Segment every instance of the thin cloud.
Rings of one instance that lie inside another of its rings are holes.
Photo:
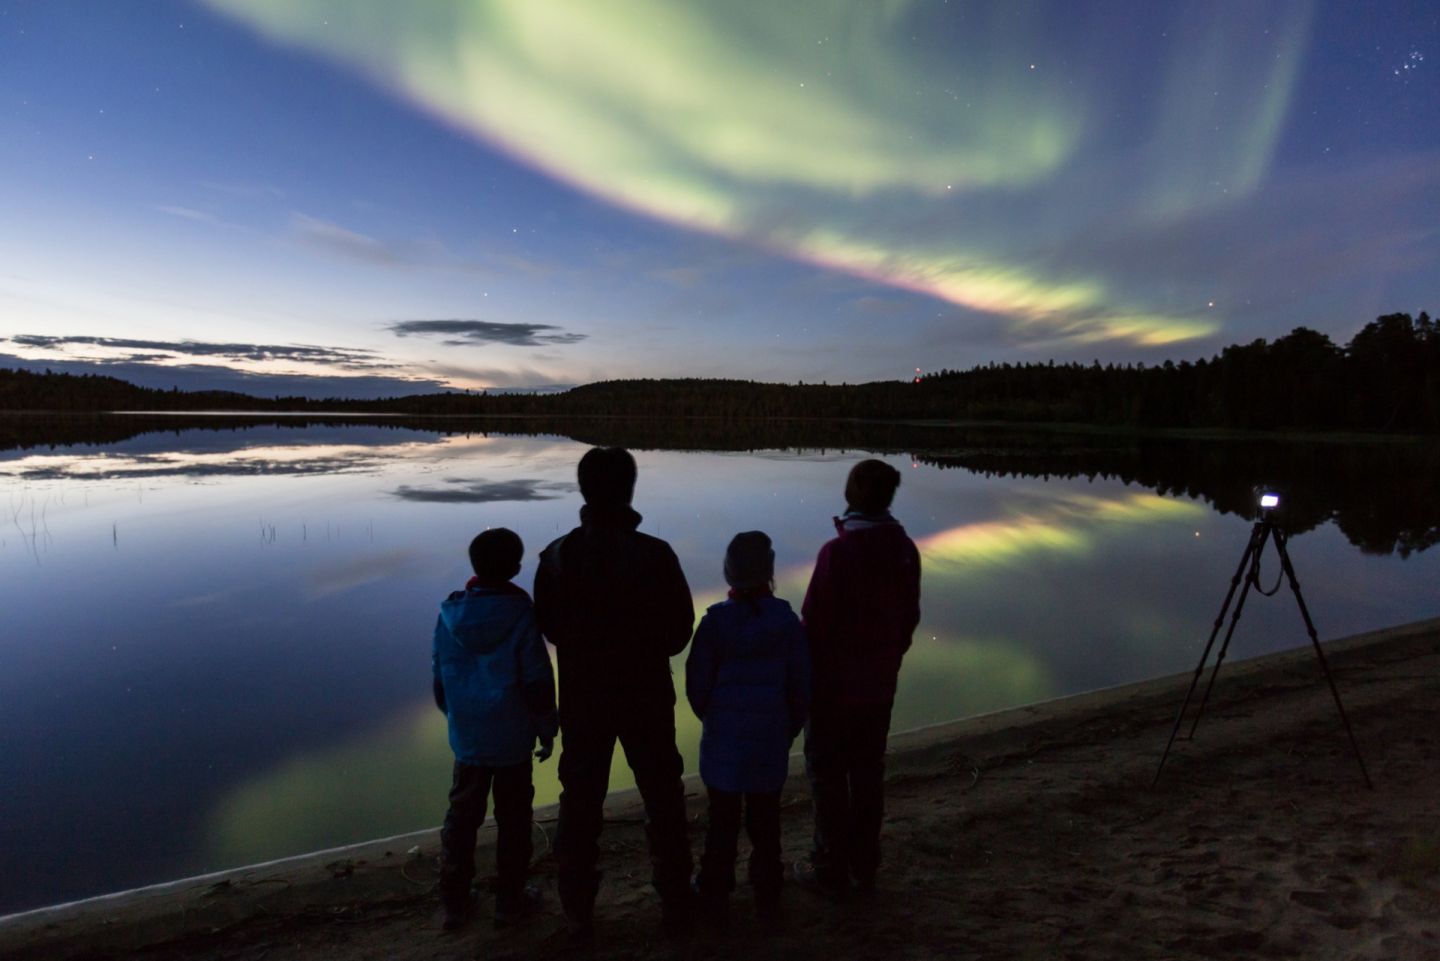
[[[97,470],[89,461],[76,461],[58,465],[22,466],[12,469],[0,469],[0,475],[31,481],[65,480],[70,481],[104,481],[182,477],[196,480],[258,476],[332,476],[337,474],[374,471],[385,462],[367,453],[310,459],[305,461],[287,461],[267,459],[248,459],[229,462],[182,463],[163,455],[137,456],[123,459],[105,458],[106,464]]]
[[[291,213],[290,228],[293,235],[308,245],[328,252],[374,265],[395,266],[405,263],[407,259],[394,249],[377,239],[330,222],[298,213]]]
[[[161,204],[155,206],[155,210],[168,216],[190,221],[190,222],[233,231],[251,232],[252,228],[239,223],[228,220],[215,213],[205,209],[178,204]]]
[[[690,266],[681,266],[657,270],[652,274],[657,278],[675,287],[687,290],[693,289],[701,284],[706,278],[706,272],[698,267]]]
[[[198,209],[177,205],[159,205],[155,208],[160,212],[172,216],[197,222],[215,225],[222,224],[214,215]]]
[[[404,485],[391,492],[393,496],[407,501],[425,503],[453,503],[474,504],[508,502],[528,502],[558,499],[575,490],[575,485],[534,479],[494,482],[452,479],[442,488],[416,488]]]
[[[259,199],[263,198],[282,199],[287,195],[280,187],[271,184],[257,183],[228,183],[202,180],[196,181],[196,185],[205,189],[237,197],[248,199]]]
[[[448,382],[426,377],[408,377],[397,375],[351,374],[318,375],[294,373],[261,373],[239,370],[216,363],[168,364],[127,360],[36,359],[0,352],[0,367],[34,371],[51,370],[62,373],[107,375],[147,388],[168,390],[173,387],[183,391],[216,390],[237,392],[259,397],[298,396],[316,399],[370,399],[432,393],[453,389]]]
[[[437,336],[448,338],[442,341],[447,346],[473,346],[487,344],[502,344],[512,346],[534,346],[574,344],[586,339],[588,335],[566,332],[551,324],[509,323],[464,319],[400,320],[390,325],[389,329],[398,336]]]
[[[364,349],[334,348],[312,345],[284,345],[186,341],[162,341],[77,335],[61,336],[22,334],[8,338],[10,342],[23,347],[62,351],[71,346],[89,346],[109,349],[152,352],[189,357],[209,357],[227,360],[262,361],[280,360],[338,366],[350,369],[369,369],[392,368],[396,365],[380,360],[375,351]],[[119,360],[140,361],[142,356],[132,355]],[[106,363],[105,358],[91,358],[95,363]]]
[[[487,245],[461,251],[454,250],[435,236],[395,240],[383,240],[331,221],[291,210],[287,229],[288,235],[309,247],[367,265],[408,270],[431,270],[475,276],[493,277],[520,272],[537,277],[550,276],[563,269],[559,265],[523,256]],[[167,210],[180,217],[185,214]]]
[[[532,368],[522,367],[508,369],[496,368],[475,368],[461,365],[433,362],[425,365],[425,372],[433,377],[474,385],[483,385],[483,389],[493,392],[519,392],[552,393],[571,389],[578,384],[573,381],[557,381],[550,375]]]

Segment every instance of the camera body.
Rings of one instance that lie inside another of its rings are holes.
[[[1281,492],[1267,484],[1258,484],[1253,489],[1257,506],[1261,514],[1268,514],[1278,509],[1282,501]]]

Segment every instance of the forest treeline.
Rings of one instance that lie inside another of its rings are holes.
[[[1301,327],[1280,338],[1230,346],[1209,360],[1138,364],[990,364],[961,371],[942,370],[911,381],[857,384],[781,384],[719,379],[648,379],[599,382],[556,393],[449,392],[372,400],[260,398],[228,391],[185,392],[143,388],[109,376],[0,370],[0,410],[104,411],[317,411],[429,415],[564,417],[652,417],[736,419],[803,418],[925,419],[1088,424],[1126,427],[1440,433],[1440,326],[1423,311],[1416,317],[1401,312],[1378,317],[1341,348],[1320,332]]]

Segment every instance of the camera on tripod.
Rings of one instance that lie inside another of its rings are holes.
[[[1176,718],[1152,784],[1157,784],[1228,611],[1235,600],[1228,628],[1191,725],[1189,739],[1193,737],[1227,652],[1249,592],[1254,588],[1260,595],[1270,597],[1280,589],[1282,578],[1287,579],[1295,597],[1313,649],[1334,701],[1367,787],[1373,786],[1334,681],[1319,642],[1318,635],[1304,600],[1287,548],[1288,535],[1274,519],[1282,501],[1281,492],[1261,483],[1253,488],[1258,511],[1249,539],[1204,649]],[[1274,544],[1281,570],[1272,589],[1267,590],[1260,585],[1260,560],[1267,541]]]
[[[1258,507],[1262,514],[1267,514],[1279,508],[1281,501],[1281,495],[1279,491],[1265,484],[1258,484],[1253,489]]]

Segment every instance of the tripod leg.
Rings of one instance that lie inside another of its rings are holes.
[[[1277,530],[1274,536],[1282,567],[1295,596],[1314,651],[1326,680],[1367,787],[1373,790],[1374,786],[1368,773],[1351,725],[1319,642],[1316,630],[1301,592],[1299,583],[1289,557],[1284,535]]]
[[[1177,714],[1168,740],[1152,782],[1152,788],[1158,781],[1199,680],[1203,673],[1205,665],[1235,593],[1255,551],[1260,525],[1256,523],[1232,580],[1194,673],[1185,698]]]
[[[1251,556],[1251,565],[1245,577],[1245,584],[1241,591],[1200,703],[1194,716],[1188,738],[1193,738],[1221,667],[1227,654],[1230,643],[1239,620],[1250,588],[1258,583],[1258,565],[1265,541],[1271,531],[1271,527],[1262,521],[1257,526],[1259,536]]]

